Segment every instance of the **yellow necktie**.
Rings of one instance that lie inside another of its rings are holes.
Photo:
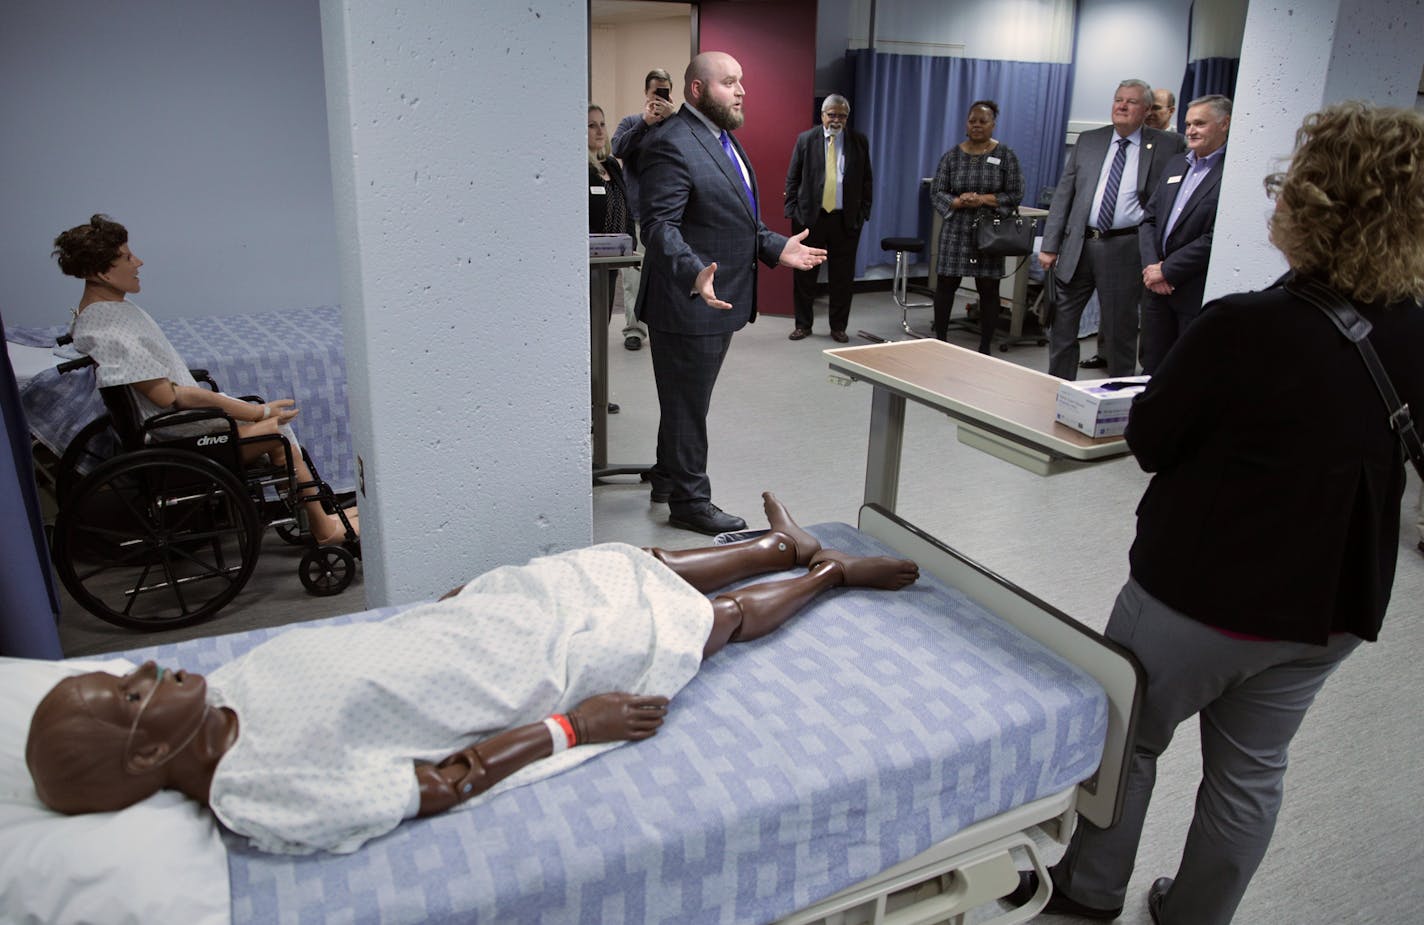
[[[836,136],[832,135],[827,143],[825,178],[821,203],[823,211],[830,212],[835,210],[838,167],[835,140]]]

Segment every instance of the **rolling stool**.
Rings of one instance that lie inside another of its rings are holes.
[[[913,309],[932,307],[934,291],[927,287],[910,284],[908,276],[910,261],[907,255],[922,253],[925,244],[921,239],[906,237],[885,237],[881,243],[882,249],[895,251],[895,268],[892,283],[892,296],[895,302],[902,310],[902,327],[906,334],[919,338],[926,338],[932,335],[913,330],[908,320],[908,310]],[[930,297],[931,301],[908,301],[911,293]]]

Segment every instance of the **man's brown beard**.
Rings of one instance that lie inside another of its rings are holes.
[[[740,128],[744,122],[744,115],[734,111],[730,106],[720,104],[709,95],[704,96],[698,108],[708,119],[720,128],[727,131],[734,131]]]

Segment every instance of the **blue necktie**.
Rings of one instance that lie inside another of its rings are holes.
[[[721,146],[731,162],[734,173],[741,179],[753,216],[757,215],[756,205],[751,188],[741,168],[739,160],[732,145],[730,137],[724,129],[720,135]]]
[[[1119,148],[1115,155],[1108,174],[1096,226],[1101,231],[1112,230],[1118,195],[1126,159],[1126,151],[1129,140],[1121,137],[1118,142]]]

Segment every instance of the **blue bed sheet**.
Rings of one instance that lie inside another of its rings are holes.
[[[271,399],[292,397],[301,411],[294,424],[299,438],[321,474],[336,492],[352,492],[357,483],[348,427],[347,384],[340,308],[336,305],[237,316],[158,320],[161,328],[190,367],[207,369],[221,388],[231,396],[254,394]],[[25,412],[32,433],[53,452],[60,455],[73,437],[104,410],[91,367],[62,375],[52,369],[35,376],[20,390]],[[66,326],[7,329],[7,339],[30,345],[53,345]],[[56,362],[79,354],[71,347],[59,349]]]
[[[343,921],[348,922],[728,923],[772,921],[877,873],[981,820],[1069,787],[1094,773],[1107,725],[1105,695],[1093,679],[928,575],[908,590],[892,593],[848,589],[829,592],[777,634],[725,649],[675,698],[667,723],[654,739],[612,751],[569,772],[433,819],[411,821],[352,855],[290,858],[262,855],[227,833],[234,923]],[[206,672],[281,629],[134,650],[126,655]],[[878,542],[842,523],[811,528],[825,544],[857,553],[888,553]],[[399,607],[334,618],[329,622],[380,619]]]

